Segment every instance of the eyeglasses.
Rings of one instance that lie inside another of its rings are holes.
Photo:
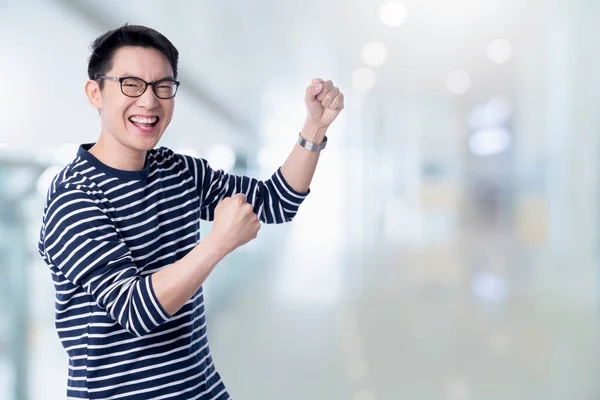
[[[176,95],[180,82],[169,78],[163,79],[153,82],[147,82],[142,79],[134,77],[121,77],[97,76],[96,79],[105,79],[119,82],[122,93],[126,96],[134,98],[141,97],[146,91],[148,86],[152,86],[154,94],[160,99],[168,99],[172,98]]]

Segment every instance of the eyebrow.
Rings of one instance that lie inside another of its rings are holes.
[[[132,77],[140,79],[143,79],[141,78],[140,78],[134,74],[125,73],[120,75],[121,78],[126,77]],[[169,79],[174,80],[174,78],[172,75],[169,75],[165,76],[154,81],[160,81],[165,79]]]

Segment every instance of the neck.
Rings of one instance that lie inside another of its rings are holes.
[[[102,132],[99,139],[89,151],[91,154],[104,164],[112,168],[125,171],[139,171],[145,168],[146,151],[141,151],[127,147],[113,138],[111,135]]]

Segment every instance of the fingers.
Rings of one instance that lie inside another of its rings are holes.
[[[326,96],[333,88],[333,84],[331,80],[327,80],[322,83],[323,88],[319,93],[317,96],[317,100],[321,101],[321,103]]]
[[[330,107],[335,99],[341,94],[339,89],[335,87],[334,87],[326,94],[321,103],[324,108],[333,108],[335,107]]]
[[[330,109],[337,110],[342,110],[344,107],[344,97],[343,93],[340,92],[334,99],[332,102],[329,106]]]
[[[254,235],[253,233],[253,238],[256,238],[261,228],[261,225],[257,218],[255,222],[254,221],[253,229]]]

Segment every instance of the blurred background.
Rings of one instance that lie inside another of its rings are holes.
[[[100,131],[99,119],[83,95],[90,42],[97,36],[124,23],[149,25],[167,35],[180,50],[180,88],[173,122],[160,143],[175,150],[207,159],[213,166],[235,173],[268,178],[291,151],[305,116],[303,92],[313,77],[332,79],[346,94],[346,109],[331,129],[309,197],[292,224],[263,227],[258,239],[222,261],[205,285],[210,342],[216,363],[234,399],[468,400],[481,399],[600,400],[599,240],[600,122],[600,2],[596,0],[455,0],[151,1],[0,1],[0,296],[0,400],[65,398],[67,360],[53,327],[54,295],[50,275],[36,250],[45,192],[52,176],[75,156],[79,144],[95,141]]]

